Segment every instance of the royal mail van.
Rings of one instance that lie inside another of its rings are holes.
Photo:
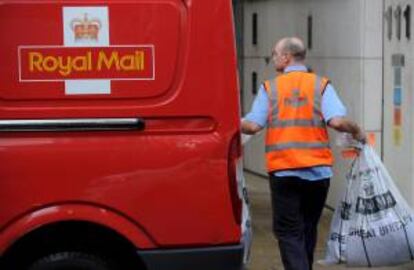
[[[231,0],[56,0],[0,0],[0,251],[2,270],[131,270],[135,269],[224,270],[240,269],[246,257],[250,237],[248,214],[244,199],[239,132],[240,115]]]

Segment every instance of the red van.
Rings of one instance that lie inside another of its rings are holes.
[[[250,236],[241,169],[240,115],[232,9],[231,0],[56,0],[0,0],[0,250],[2,270],[124,270],[135,269],[224,270],[241,269],[246,258]]]

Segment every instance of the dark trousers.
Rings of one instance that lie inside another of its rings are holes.
[[[272,199],[273,221],[273,230],[279,244],[280,252],[285,270],[312,270],[314,251],[317,240],[317,227],[326,199],[329,188],[329,179],[325,179],[316,181],[309,181],[294,177],[276,177],[270,173],[270,183]]]

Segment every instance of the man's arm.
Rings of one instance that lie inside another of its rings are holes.
[[[259,89],[258,93],[254,100],[251,111],[244,117],[241,122],[241,131],[242,133],[251,135],[255,134],[261,130],[266,126],[268,114],[269,100],[263,84],[262,84]]]
[[[361,142],[366,142],[366,135],[356,123],[346,118],[346,109],[342,102],[336,93],[336,91],[330,82],[326,87],[325,91],[322,97],[322,112],[328,126],[340,132],[347,132],[352,134],[353,138]]]
[[[365,143],[366,141],[366,136],[365,134],[359,126],[354,122],[344,117],[334,117],[328,121],[328,126],[340,132],[347,132],[351,134],[354,139],[360,142]]]

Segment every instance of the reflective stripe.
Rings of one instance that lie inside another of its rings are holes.
[[[268,152],[284,150],[289,149],[318,149],[329,148],[329,143],[324,143],[316,142],[312,143],[300,142],[292,142],[290,143],[286,143],[270,145],[267,145],[265,151]]]
[[[318,76],[316,76],[316,80],[314,92],[314,107],[317,111],[321,111],[321,97],[322,99],[321,92],[321,83],[322,81],[320,77]]]
[[[316,119],[311,120],[299,119],[289,120],[277,121],[273,121],[270,125],[269,127],[274,128],[296,127],[321,127],[321,128],[325,127],[325,122],[320,119],[314,118]]]
[[[272,117],[273,121],[277,121],[277,117],[279,112],[278,103],[277,88],[276,84],[275,79],[271,79],[270,81],[269,79],[270,86],[271,98],[270,96],[271,102]]]
[[[322,121],[323,123],[322,122],[323,127],[327,126],[325,124],[321,119],[322,113],[322,107],[321,102],[322,104],[321,86],[322,82],[322,78],[318,76],[316,76],[316,79],[314,93],[314,100],[313,117],[314,121],[320,122]]]

